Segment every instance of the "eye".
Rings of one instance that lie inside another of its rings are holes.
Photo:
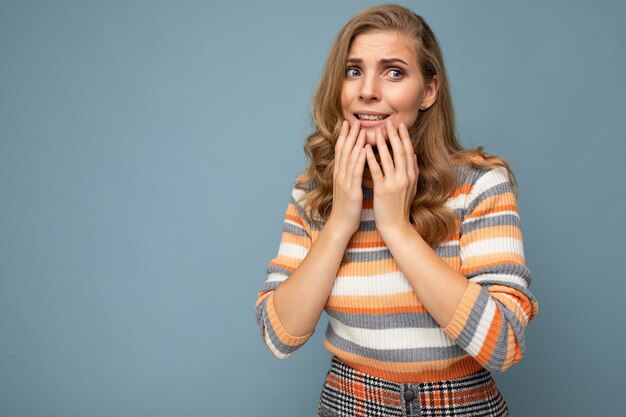
[[[403,77],[404,76],[404,72],[402,70],[395,68],[393,69],[392,69],[388,72],[390,73],[395,72],[400,74],[396,77],[391,76],[393,77],[391,78],[399,79]]]
[[[351,74],[350,71],[357,71],[358,73],[358,69],[354,67],[348,67],[346,70],[346,75],[349,76],[356,76],[355,74]]]

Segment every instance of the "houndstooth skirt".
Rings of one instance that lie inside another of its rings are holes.
[[[433,382],[413,383],[397,383],[366,374],[354,369],[333,356],[322,390],[318,408],[318,417],[374,417],[399,416],[440,417],[445,416],[466,417],[501,417],[508,416],[508,408],[489,371],[485,369],[463,378]]]

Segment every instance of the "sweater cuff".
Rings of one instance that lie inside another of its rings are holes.
[[[458,339],[462,332],[472,312],[474,305],[478,298],[482,288],[479,284],[470,281],[461,299],[451,320],[443,330],[454,340]]]
[[[315,329],[303,336],[295,336],[286,331],[279,319],[274,308],[273,300],[274,292],[272,291],[266,302],[266,309],[269,320],[273,330],[283,344],[295,347],[305,343],[311,336],[314,333]]]

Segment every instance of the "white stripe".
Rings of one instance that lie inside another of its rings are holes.
[[[286,280],[287,276],[285,276],[285,275],[275,272],[268,274],[267,281],[269,282],[278,281],[282,281]]]
[[[279,351],[273,343],[270,337],[269,336],[269,332],[265,331],[265,340],[267,345],[270,350],[276,357],[280,359],[284,359],[290,356],[291,354],[292,353],[286,354],[285,354]]]
[[[474,184],[471,191],[467,196],[467,201],[470,202],[474,200],[478,196],[482,193],[491,188],[495,186],[509,181],[508,173],[505,167],[499,167],[488,171],[481,175],[478,179]]]
[[[440,327],[434,328],[418,328],[368,329],[351,327],[342,323],[335,318],[329,316],[329,324],[337,335],[358,345],[366,348],[379,349],[406,349],[413,348],[446,347],[453,346],[454,342],[446,335]]]
[[[466,350],[473,356],[475,356],[479,353],[487,335],[489,328],[494,317],[496,312],[496,307],[495,303],[492,299],[488,299],[486,307],[479,321],[478,326],[470,343]]]
[[[529,287],[528,286],[527,281],[520,277],[516,275],[506,274],[499,274],[485,273],[471,278],[470,281],[474,282],[479,283],[487,281],[500,283],[503,285],[507,286],[513,283],[525,288]]]
[[[502,238],[496,238],[480,240],[462,247],[460,249],[461,261],[465,260],[470,257],[488,255],[506,252],[515,252],[523,257],[524,255],[522,242],[516,238]]]
[[[450,198],[443,204],[451,209],[453,209],[464,208],[465,200],[467,196],[466,194],[460,194],[455,197],[451,198]]]
[[[469,218],[464,219],[464,223],[470,224],[475,221],[482,220],[492,217],[497,217],[503,215],[511,215],[515,216],[519,218],[519,213],[513,210],[502,210],[504,211],[499,211],[491,213],[488,213],[477,217]]]
[[[361,221],[373,221],[374,219],[374,210],[372,209],[367,209],[363,208],[361,212]]]
[[[412,292],[413,290],[403,273],[399,270],[388,274],[369,276],[339,276],[335,279],[331,294],[337,296],[343,295],[358,296],[380,296],[401,293]]]
[[[292,189],[292,195],[296,201],[297,202],[299,203],[300,198],[303,196],[304,196],[305,192],[304,190],[298,189],[294,186]]]
[[[305,232],[306,232],[306,230],[301,224],[291,220],[285,217],[284,222],[290,224],[299,229]]]
[[[303,260],[309,251],[309,248],[299,245],[292,243],[285,242],[281,242],[279,246],[278,255],[280,255],[298,259]]]
[[[350,248],[346,249],[346,252],[351,253],[366,253],[379,251],[387,249],[387,246],[383,244],[384,245],[361,248]],[[441,247],[454,247],[458,245],[459,241],[458,239],[454,239],[443,242],[438,245]]]
[[[351,253],[365,253],[378,251],[386,249],[386,246],[382,245],[381,246],[377,246],[362,248],[350,248],[346,250],[346,252]]]
[[[517,299],[509,294],[506,293],[502,293],[502,296],[504,296],[508,298],[514,303],[516,304],[519,310],[522,314],[524,318],[524,320],[522,324],[525,325],[528,323],[528,317],[526,313],[519,303]]]

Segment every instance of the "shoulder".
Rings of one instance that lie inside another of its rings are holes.
[[[303,174],[301,174],[294,180],[292,186],[291,195],[295,202],[300,203],[300,202],[304,196],[314,190],[318,187],[317,181],[313,180],[305,180]]]
[[[473,161],[476,163],[468,162],[457,164],[457,190],[455,194],[461,197],[461,200],[457,202],[458,207],[462,208],[461,217],[463,220],[468,214],[477,211],[492,210],[497,207],[510,209],[516,207],[516,197],[513,184],[510,177],[508,169],[504,166],[487,163],[484,161]]]
[[[317,181],[304,181],[302,175],[299,175],[292,183],[290,202],[297,212],[299,217],[307,224],[311,224],[312,222],[311,216],[315,215],[311,211],[311,203],[310,205],[311,198],[310,194],[317,186]]]
[[[509,173],[509,169],[501,164],[509,164],[501,158],[497,158],[502,162],[498,164],[493,163],[486,159],[479,156],[474,156],[464,160],[455,162],[455,166],[457,179],[457,187],[468,189],[475,189],[478,185],[478,189],[492,183],[498,183],[511,182],[511,177]]]

